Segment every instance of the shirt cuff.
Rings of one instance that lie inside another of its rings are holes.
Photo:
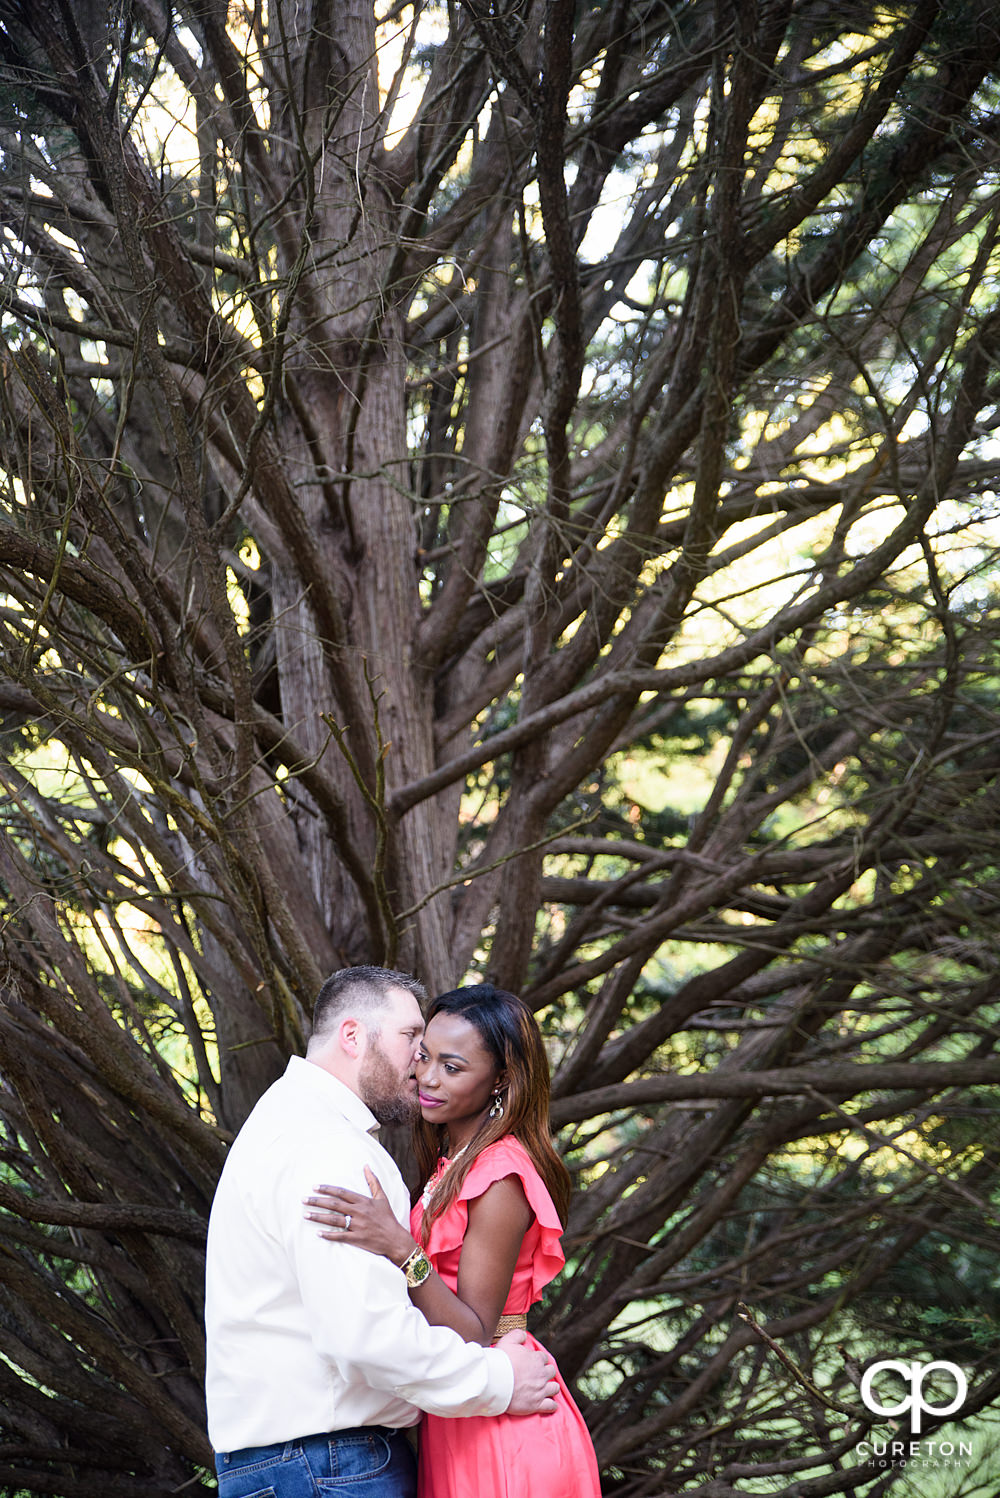
[[[498,1415],[506,1412],[512,1400],[514,1391],[514,1370],[510,1359],[502,1350],[495,1348],[484,1349],[489,1362],[489,1373],[490,1391],[487,1397],[489,1406],[484,1413],[491,1415]]]

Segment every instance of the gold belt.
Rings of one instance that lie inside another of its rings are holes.
[[[523,1313],[503,1314],[498,1321],[493,1340],[494,1343],[505,1334],[514,1330],[527,1330],[527,1315]]]

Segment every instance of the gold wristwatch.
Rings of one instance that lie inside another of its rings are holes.
[[[400,1266],[404,1274],[408,1288],[414,1288],[422,1284],[430,1274],[432,1266],[424,1250],[418,1244]]]

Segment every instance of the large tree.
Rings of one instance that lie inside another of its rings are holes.
[[[306,1033],[311,999],[326,973],[353,961],[406,966],[438,990],[479,972],[526,995],[544,1027],[555,1068],[553,1122],[580,1185],[567,1238],[572,1267],[546,1308],[544,1332],[586,1405],[610,1492],[882,1493],[895,1475],[862,1462],[858,1367],[873,1356],[949,1357],[969,1374],[968,1418],[996,1395],[998,1128],[998,1024],[1000,732],[995,563],[1000,406],[1000,29],[991,0],[678,0],[415,0],[375,8],[361,0],[0,0],[0,492],[2,1007],[0,1011],[0,1484],[7,1493],[141,1495],[207,1491],[199,1293],[205,1217],[227,1140]]]

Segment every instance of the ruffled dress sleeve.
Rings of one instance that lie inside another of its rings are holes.
[[[520,1141],[512,1136],[506,1136],[485,1149],[472,1164],[463,1182],[457,1200],[432,1224],[427,1250],[428,1256],[441,1277],[454,1291],[461,1251],[468,1224],[469,1202],[482,1195],[496,1181],[515,1175],[519,1178],[535,1219],[526,1233],[518,1259],[505,1311],[523,1311],[540,1299],[543,1289],[563,1267],[565,1260],[561,1245],[562,1224],[552,1199],[532,1159]],[[412,1228],[418,1232],[423,1210],[418,1202],[411,1217]]]

